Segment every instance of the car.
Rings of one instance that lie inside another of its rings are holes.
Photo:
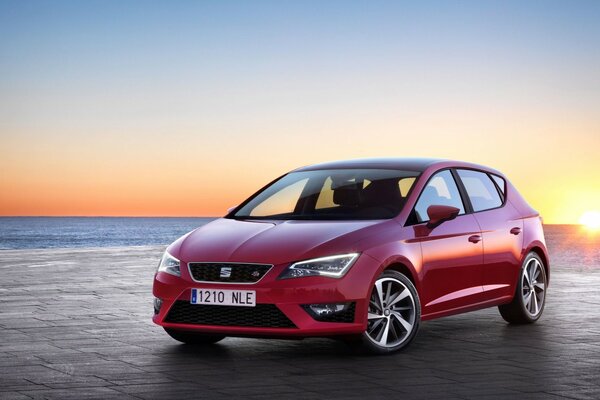
[[[537,321],[543,313],[550,273],[541,217],[524,199],[503,174],[496,170],[472,163],[433,159],[392,158],[337,161],[298,168],[274,180],[222,217],[214,220],[183,236],[167,247],[154,277],[154,323],[162,326],[171,337],[185,344],[211,344],[227,337],[295,338],[318,337],[338,338],[373,353],[386,354],[405,348],[416,337],[421,321],[497,306],[502,317],[510,324],[528,324]]]

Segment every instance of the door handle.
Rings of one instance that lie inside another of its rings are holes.
[[[477,243],[481,241],[482,239],[480,235],[473,235],[468,238],[469,243],[470,242],[473,243]]]
[[[519,235],[521,232],[521,228],[519,227],[513,227],[510,231],[511,234],[515,235]]]

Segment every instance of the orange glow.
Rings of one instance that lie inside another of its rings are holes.
[[[579,220],[580,224],[585,226],[588,230],[595,231],[600,230],[600,212],[596,211],[590,211],[583,214]]]
[[[171,216],[219,216],[273,179],[291,169],[312,163],[338,159],[387,156],[428,156],[466,160],[494,167],[505,173],[535,209],[541,212],[546,223],[576,223],[584,212],[600,203],[600,188],[589,183],[600,181],[600,160],[590,154],[596,140],[580,136],[579,144],[548,140],[542,134],[521,138],[500,124],[493,133],[490,128],[487,141],[474,141],[476,128],[465,128],[456,141],[439,133],[446,121],[425,128],[389,121],[389,125],[362,126],[354,121],[339,120],[326,132],[310,126],[299,128],[273,127],[261,133],[251,127],[242,128],[246,134],[235,139],[227,137],[226,132],[203,133],[196,135],[180,133],[161,138],[136,134],[120,137],[94,136],[82,138],[71,137],[72,143],[51,136],[53,140],[26,142],[16,137],[9,140],[2,136],[0,150],[0,215]],[[543,153],[529,153],[529,149],[544,140],[548,142]],[[568,169],[569,161],[575,158],[583,160]],[[531,132],[551,129],[532,126],[527,129]],[[281,130],[288,130],[289,135],[279,136]],[[495,141],[493,152],[489,147],[489,141]],[[368,129],[378,134],[363,135]],[[311,145],[298,145],[298,139]],[[522,145],[514,147],[513,143],[521,141]],[[397,135],[397,131],[413,133]]]

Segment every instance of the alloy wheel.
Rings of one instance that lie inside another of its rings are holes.
[[[368,313],[367,336],[373,343],[379,346],[387,348],[395,347],[401,344],[409,337],[415,326],[416,313],[415,308],[415,301],[411,292],[404,283],[397,279],[389,277],[381,277],[375,283],[369,303]]]
[[[521,286],[522,288],[522,299],[525,309],[530,316],[534,318],[541,312],[545,299],[546,279],[546,275],[542,265],[536,258],[531,258],[523,269]]]

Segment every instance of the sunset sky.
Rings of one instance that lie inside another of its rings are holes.
[[[0,215],[219,216],[269,181],[295,167],[328,160],[388,156],[420,156],[459,159],[485,164],[503,171],[548,223],[576,223],[583,213],[600,209],[600,1],[431,2],[323,1],[307,2],[204,1],[154,2],[106,1],[0,1]]]

